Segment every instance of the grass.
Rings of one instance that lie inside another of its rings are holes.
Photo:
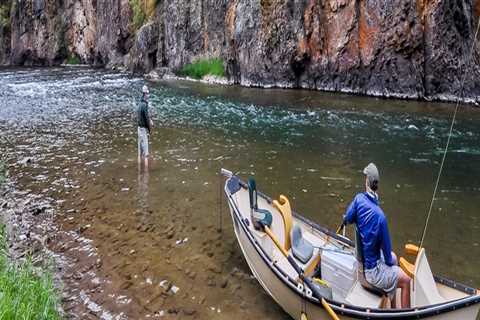
[[[200,59],[190,64],[185,65],[181,70],[180,73],[182,76],[186,76],[197,79],[200,79],[207,75],[212,75],[222,77],[226,74],[224,73],[223,60],[220,58],[214,58],[212,59]]]
[[[56,307],[59,305],[59,299],[56,291],[54,288],[51,274],[47,272],[38,272],[29,260],[19,265],[14,264],[9,261],[7,254],[7,247],[5,226],[0,224],[0,319],[10,320],[16,319],[31,320],[35,319],[46,320],[54,320],[61,319]]]
[[[77,65],[81,63],[80,59],[76,55],[72,54],[73,55],[69,55],[69,57],[67,59],[66,64],[71,65]]]
[[[6,1],[6,3],[1,4],[0,7],[0,28],[4,28],[9,29],[10,27],[10,1]]]

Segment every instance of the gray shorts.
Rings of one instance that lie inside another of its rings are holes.
[[[384,257],[382,252],[381,257],[377,262],[377,266],[372,269],[365,270],[365,277],[368,282],[375,287],[383,290],[388,293],[393,293],[397,286],[399,271],[399,267],[395,265],[391,266],[386,265]]]
[[[138,153],[139,157],[144,158],[148,157],[149,155],[148,142],[148,136],[147,129],[143,127],[138,127]]]

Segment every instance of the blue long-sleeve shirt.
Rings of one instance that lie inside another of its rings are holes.
[[[364,266],[365,270],[371,269],[375,268],[380,257],[381,250],[384,256],[385,262],[389,267],[395,264],[391,252],[391,242],[388,229],[387,221],[383,211],[379,206],[377,196],[367,192],[357,194],[352,202],[347,209],[344,219],[345,224],[355,223],[359,229],[361,239],[363,246]]]

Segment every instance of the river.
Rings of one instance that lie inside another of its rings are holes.
[[[370,162],[375,162],[380,170],[380,200],[388,219],[394,248],[398,253],[406,242],[419,242],[430,202],[454,107],[450,104],[381,99],[299,90],[259,89],[214,85],[174,80],[151,83],[151,110],[155,124],[151,141],[152,159],[149,172],[138,172],[135,113],[143,80],[126,74],[87,68],[74,67],[41,69],[0,69],[0,146],[16,189],[50,199],[56,209],[52,220],[60,234],[47,246],[59,257],[66,257],[69,271],[63,275],[69,295],[80,299],[66,299],[67,311],[78,316],[109,319],[164,317],[169,318],[195,317],[199,319],[289,319],[253,278],[236,243],[221,188],[220,168],[227,168],[246,178],[254,175],[259,189],[272,196],[287,195],[296,211],[333,230],[338,226],[348,202],[363,188],[364,180],[361,170]],[[480,109],[461,105],[426,235],[425,246],[433,271],[475,287],[480,287],[480,250],[478,205],[480,192]],[[83,257],[96,260],[88,269],[82,265]],[[89,246],[68,245],[67,236]]]

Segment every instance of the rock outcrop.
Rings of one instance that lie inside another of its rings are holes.
[[[480,12],[480,0],[389,0],[288,0],[284,1],[266,0],[159,0],[153,13],[138,30],[133,30],[132,19],[134,14],[129,0],[2,0],[0,6],[10,9],[0,11],[0,63],[19,65],[54,65],[74,56],[84,63],[110,67],[119,66],[138,72],[157,70],[162,74],[167,70],[176,71],[198,58],[219,57],[223,59],[227,78],[240,85],[269,87],[274,86],[350,92],[371,95],[453,100],[460,95],[461,83],[465,76],[464,98],[480,102],[480,90],[479,43],[471,51]]]

